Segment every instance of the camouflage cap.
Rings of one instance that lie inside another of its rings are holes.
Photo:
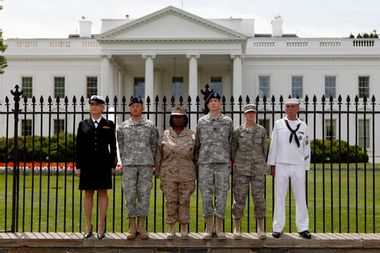
[[[172,108],[172,109],[171,115],[174,115],[185,116],[187,111],[186,109],[180,106],[176,106]]]
[[[256,106],[253,104],[246,104],[243,108],[244,113],[251,112],[257,112]]]
[[[89,103],[94,102],[98,103],[99,104],[105,104],[105,100],[102,96],[98,95],[92,95],[89,100]]]
[[[138,103],[143,104],[143,99],[142,101],[141,97],[137,96],[136,97],[132,97],[130,100],[129,105],[130,106],[135,103]]]

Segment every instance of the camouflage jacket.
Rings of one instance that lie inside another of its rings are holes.
[[[233,124],[231,118],[228,117],[222,114],[216,117],[212,117],[209,113],[199,119],[196,131],[196,135],[197,139],[196,143],[197,147],[197,154],[198,164],[223,163],[231,163],[231,145],[233,130]]]
[[[133,121],[131,118],[121,123],[117,131],[117,137],[119,148],[121,160],[123,165],[154,165],[154,155],[156,151],[156,145],[158,137],[158,131],[155,125],[151,121],[146,119],[142,119],[138,121]]]
[[[234,130],[232,142],[232,153],[233,161],[235,164],[234,174],[251,175],[253,174],[252,168],[264,172],[266,171],[266,160],[268,149],[268,145],[267,134],[265,128],[258,124],[256,124],[251,128],[247,128],[245,123]]]
[[[179,135],[173,129],[165,130],[162,135],[161,135],[157,144],[156,159],[156,174],[161,178],[159,179],[175,182],[182,182],[194,180],[196,176],[194,161],[195,153],[195,134],[192,130],[185,128]]]

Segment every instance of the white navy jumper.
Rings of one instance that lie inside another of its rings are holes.
[[[310,170],[310,151],[309,130],[307,125],[302,120],[290,120],[286,117],[276,121],[272,133],[272,139],[269,152],[268,161],[268,165],[276,165],[274,181],[275,187],[275,201],[273,221],[273,232],[282,232],[285,225],[285,201],[288,188],[289,177],[291,180],[292,191],[295,197],[296,207],[296,224],[298,233],[309,229],[309,221],[308,212],[306,204],[305,187],[305,170]]]

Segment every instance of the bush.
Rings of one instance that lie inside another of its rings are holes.
[[[368,154],[366,149],[360,146],[350,145],[345,141],[332,140],[334,141],[326,140],[324,142],[324,146],[322,140],[315,139],[311,141],[311,161],[318,163],[329,162],[338,163],[339,161],[343,163],[348,161],[349,163],[356,162],[368,162]],[[331,150],[331,144],[332,146],[332,153]],[[339,147],[339,142],[340,144],[340,150]]]
[[[59,138],[55,135],[51,137],[49,142],[49,137],[34,136],[34,142],[32,136],[18,137],[19,161],[38,161],[47,162],[51,161],[58,162],[70,162],[74,160],[75,148],[74,138],[73,134],[67,134],[67,136],[63,133],[59,135]],[[14,154],[15,150],[14,143],[14,138],[8,138],[8,147],[6,147],[6,138],[0,138],[0,162],[10,161],[14,161]]]

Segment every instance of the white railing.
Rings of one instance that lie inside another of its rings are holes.
[[[336,48],[341,47],[341,43],[342,41],[338,39],[329,39],[325,40],[320,40],[320,42],[319,43],[321,48]]]
[[[70,47],[71,45],[70,41],[64,40],[52,40],[54,41],[49,41],[49,47]]]
[[[19,47],[38,47],[38,41],[34,40],[18,40],[16,46]]]
[[[308,47],[308,41],[306,40],[288,40],[286,41],[286,45],[287,47],[296,48],[303,48]]]
[[[253,46],[256,47],[274,47],[275,45],[275,41],[273,40],[257,40],[253,41]]]
[[[353,47],[374,47],[375,43],[375,40],[371,39],[356,39],[354,40],[353,41]]]

